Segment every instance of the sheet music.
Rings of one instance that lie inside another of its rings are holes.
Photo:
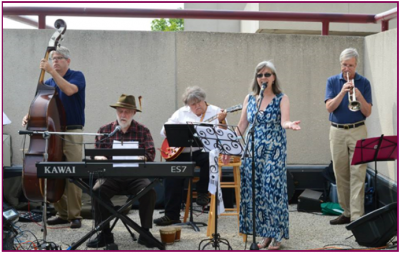
[[[196,133],[194,136],[201,140],[205,150],[209,152],[210,177],[208,189],[211,194],[215,194],[218,188],[218,196],[216,196],[216,200],[217,212],[218,215],[225,211],[219,179],[218,158],[219,154],[237,155],[241,155],[243,152],[243,148],[237,136],[235,132],[229,128],[225,129],[219,127],[219,125],[212,124],[204,125],[201,123],[195,125],[195,129]]]
[[[225,212],[224,204],[223,199],[221,187],[219,177],[219,171],[218,166],[219,168],[218,162],[219,152],[218,148],[213,150],[209,152],[210,177],[208,189],[210,193],[214,195],[216,194],[216,190],[218,189],[218,196],[216,196],[217,214],[218,215]]]
[[[204,126],[198,125],[200,126],[196,126],[196,131],[202,142],[204,147],[208,150],[213,150],[219,148],[222,154],[224,150],[228,150],[230,155],[241,155],[243,151],[241,145],[235,145],[235,142],[237,142],[238,138],[235,132],[229,129],[223,129],[216,126],[213,127],[214,131],[213,132],[209,131],[210,126]],[[221,144],[222,148],[219,146]]]
[[[121,141],[114,140],[113,143],[113,149],[138,149],[139,145],[139,142],[137,141],[125,141],[121,142]],[[144,158],[141,156],[113,156],[112,159],[115,160],[141,160]],[[113,164],[113,167],[139,167],[139,163],[116,163],[118,164]]]
[[[3,111],[3,126],[6,125],[11,124],[11,121]]]

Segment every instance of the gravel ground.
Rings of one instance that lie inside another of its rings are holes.
[[[314,250],[318,251],[325,247],[336,247],[336,249],[365,249],[365,247],[358,245],[351,231],[346,230],[345,225],[330,226],[328,221],[336,217],[332,216],[326,216],[316,213],[312,213],[298,212],[296,203],[290,206],[290,240],[283,240],[281,250]],[[72,229],[63,225],[48,227],[47,242],[53,242],[60,246],[62,250],[66,249],[72,244],[77,241],[94,228],[93,220],[89,219],[83,219],[81,229]],[[201,232],[195,232],[191,226],[183,225],[181,233],[181,242],[176,242],[172,245],[167,245],[165,249],[174,251],[183,250],[198,250],[201,242],[201,249],[208,250],[215,250],[214,246],[208,243],[206,235],[206,227],[199,226]],[[247,243],[243,241],[243,237],[239,236],[236,216],[224,216],[218,219],[218,232],[222,238],[228,241],[233,250],[245,250],[250,248],[253,237],[249,235]],[[113,230],[115,242],[120,250],[159,250],[156,248],[147,248],[133,240],[122,223],[118,221],[117,225]],[[40,240],[44,239],[41,230],[41,224],[31,222],[25,223],[17,221],[16,226],[22,231],[31,231],[18,234],[20,242],[29,241],[35,241],[34,235]],[[208,219],[208,213],[194,212],[194,221],[207,223]],[[140,224],[137,210],[131,210],[128,215],[131,219]],[[151,231],[155,238],[160,239],[159,229],[163,227],[154,226]],[[95,250],[86,247],[86,242],[77,248],[80,250]],[[154,214],[154,218],[161,217],[160,210],[155,210]],[[228,250],[227,246],[219,242],[220,250]],[[28,249],[28,243],[24,243],[20,248]],[[138,232],[134,232],[137,238]],[[104,250],[104,248],[100,248],[96,250]],[[261,238],[256,238],[257,242]]]

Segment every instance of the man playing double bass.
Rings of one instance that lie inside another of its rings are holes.
[[[69,69],[70,62],[71,62],[69,49],[61,46],[50,53],[50,59],[52,63],[50,64],[47,59],[42,59],[40,63],[40,68],[53,76],[44,83],[55,88],[62,103],[66,114],[66,132],[82,132],[85,121],[84,108],[85,110],[85,91],[86,85],[85,78],[82,72]],[[62,197],[58,202],[54,203],[55,208],[57,211],[57,217],[47,222],[50,225],[65,224],[70,223],[70,228],[80,228],[82,216],[80,215],[82,203],[81,205],[82,190],[67,179],[64,193]],[[78,162],[82,161],[82,149],[83,135],[64,135],[63,152],[67,162]],[[27,114],[22,121],[22,125],[25,126],[30,118]]]

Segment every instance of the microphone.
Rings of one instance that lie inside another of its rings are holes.
[[[264,83],[266,82],[262,83],[262,86],[260,92],[260,96],[263,96],[263,93],[266,88],[267,88],[268,84],[269,83]]]
[[[111,137],[112,136],[117,132],[121,130],[121,128],[118,124],[118,126],[116,126],[114,130],[110,133],[109,133],[107,137]]]

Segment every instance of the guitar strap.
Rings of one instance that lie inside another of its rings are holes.
[[[208,108],[208,104],[206,101],[206,105],[207,107],[200,120],[201,123],[204,119],[206,112]]]

